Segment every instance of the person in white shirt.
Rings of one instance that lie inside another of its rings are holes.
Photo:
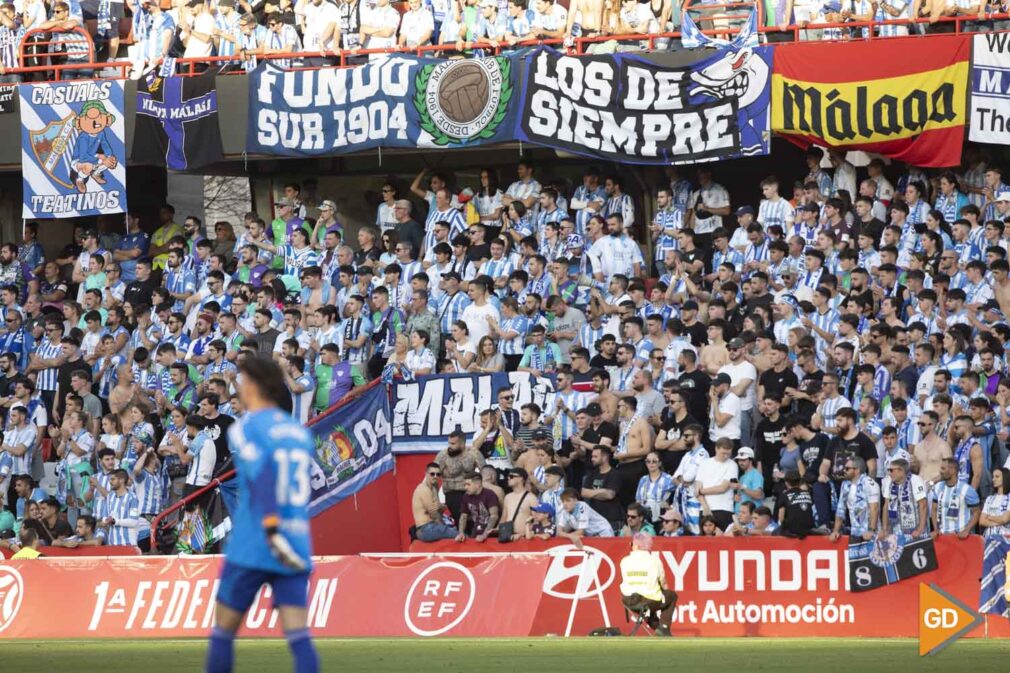
[[[472,302],[462,311],[462,320],[468,324],[470,335],[470,340],[475,343],[479,343],[483,338],[491,333],[491,324],[497,324],[501,318],[499,311],[495,306],[487,301],[488,293],[492,290],[480,278],[469,284],[468,295]]]
[[[511,184],[502,198],[502,203],[506,208],[514,201],[521,201],[526,207],[529,212],[537,203],[542,188],[539,182],[533,178],[534,169],[531,163],[522,160],[517,167],[517,174],[519,179]]]
[[[887,468],[887,475],[882,479],[881,494],[884,501],[883,513],[879,535],[882,539],[893,533],[901,533],[918,538],[926,532],[929,520],[927,510],[928,502],[925,482],[918,475],[910,473],[908,460],[901,458],[891,460]]]
[[[562,508],[557,513],[557,535],[568,539],[579,544],[582,537],[614,537],[613,526],[600,514],[586,503],[579,500],[577,491],[573,488],[566,488],[561,495]]]
[[[207,4],[204,0],[191,0],[187,5],[193,15],[183,28],[181,37],[185,45],[184,58],[198,58],[211,56],[213,49],[213,41],[216,24],[214,17]]]
[[[334,52],[339,49],[340,42],[339,13],[337,6],[327,0],[307,0],[301,9],[303,20],[303,44],[305,52]],[[330,64],[321,59],[305,59],[305,65],[318,66]]]
[[[714,378],[709,391],[710,407],[712,414],[710,425],[710,438],[714,440],[726,438],[738,443],[741,436],[741,399],[731,390],[732,380],[730,375],[724,372],[719,372]]]
[[[695,482],[696,494],[701,503],[703,514],[713,517],[720,530],[724,530],[733,523],[735,491],[738,487],[739,468],[736,462],[732,460],[733,442],[727,438],[720,438],[715,443],[715,456],[704,460],[699,466]]]
[[[396,9],[391,6],[389,0],[378,0],[372,9],[362,8],[362,24],[360,28],[360,38],[363,49],[379,49],[395,47],[397,42],[396,33],[400,23],[400,16]],[[385,58],[386,54],[371,54],[370,60]]]
[[[741,338],[733,338],[728,342],[727,347],[730,362],[719,369],[717,373],[726,373],[731,378],[731,385],[730,390],[740,398],[740,437],[743,444],[749,444],[751,439],[752,421],[752,415],[756,399],[757,375],[755,366],[745,359],[746,349],[746,344]]]
[[[414,48],[429,44],[434,30],[434,24],[431,12],[427,7],[423,7],[421,0],[409,0],[408,5],[409,9],[401,16],[398,43],[400,47]]]

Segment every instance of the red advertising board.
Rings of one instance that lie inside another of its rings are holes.
[[[803,541],[775,538],[656,538],[653,551],[662,556],[669,586],[679,595],[672,633],[683,636],[863,637],[918,637],[918,583],[932,583],[969,605],[978,605],[982,550],[981,538],[973,537],[963,541],[946,536],[936,539],[938,570],[876,590],[854,593],[847,590],[847,547],[844,542],[832,543],[825,537],[811,537]],[[534,541],[508,545],[509,552],[554,549],[571,556],[553,558],[544,579],[543,598],[533,626],[532,634],[565,634],[573,601],[579,597],[570,635],[585,635],[592,629],[607,625],[627,629],[619,591],[621,559],[631,550],[629,539],[586,539],[586,546],[595,553],[579,558],[573,545]],[[461,545],[453,543],[413,544],[412,551],[438,551],[450,553],[505,550],[506,545],[468,543]],[[980,627],[972,635],[979,638],[985,632]]]
[[[620,560],[631,550],[627,539],[592,539],[581,550],[564,542],[415,544],[412,550],[426,554],[404,558],[324,557],[317,560],[309,598],[309,626],[317,636],[468,636],[583,635],[600,626],[628,627],[620,599]],[[978,605],[982,546],[978,536],[962,541],[946,535],[936,540],[937,570],[875,590],[854,593],[847,590],[847,547],[820,537],[801,541],[778,538],[656,538],[654,550],[664,562],[668,585],[680,595],[672,631],[679,636],[852,637],[917,637],[919,583],[933,584],[969,605]],[[0,563],[0,638],[199,637],[207,634],[211,625],[221,557],[123,557],[115,558],[56,558]],[[279,636],[279,626],[266,588],[248,613],[243,635]],[[968,637],[1007,637],[1008,627],[993,618]]]
[[[481,559],[465,565],[449,560],[418,558],[390,561],[354,557],[318,558],[309,595],[309,625],[316,636],[524,636],[530,633],[549,559],[537,557]],[[115,638],[205,636],[211,627],[221,557],[146,557],[142,558],[58,558],[7,562],[0,566],[0,638]],[[258,636],[281,636],[277,614],[271,609],[269,588],[259,594],[245,621],[243,634]]]

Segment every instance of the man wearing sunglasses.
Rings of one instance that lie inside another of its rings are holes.
[[[444,522],[443,515],[443,507],[440,503],[438,495],[442,472],[438,463],[432,462],[427,465],[425,476],[421,483],[416,487],[412,497],[412,509],[414,520],[414,533],[417,539],[426,542],[432,542],[444,539],[454,539],[458,533],[456,528]]]

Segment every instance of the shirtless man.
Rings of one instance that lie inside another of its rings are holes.
[[[306,314],[315,310],[326,304],[336,305],[336,292],[330,282],[323,283],[321,267],[316,266],[303,268],[301,279],[303,287],[302,302],[301,306],[303,319]]]
[[[432,461],[426,467],[424,480],[416,487],[412,497],[412,510],[415,528],[415,533],[418,539],[425,542],[431,542],[443,539],[453,539],[457,536],[458,532],[455,528],[444,523],[442,519],[442,506],[439,501],[438,494],[439,482],[442,472],[438,463]]]
[[[603,21],[604,0],[571,0],[569,7],[567,23],[565,33],[566,39],[582,36],[587,37],[593,37],[600,34]],[[573,28],[576,24],[580,28],[573,35]]]
[[[528,475],[526,471],[520,468],[514,468],[508,472],[508,484],[511,491],[504,496],[504,512],[501,522],[514,522],[514,533],[512,539],[517,540],[522,536],[531,517],[531,508],[540,503],[534,494],[529,492],[527,485]]]
[[[725,323],[721,321],[711,321],[707,327],[708,343],[701,348],[700,358],[702,369],[712,376],[716,375],[721,367],[729,363],[729,357],[724,336]]]
[[[629,502],[634,499],[639,480],[646,472],[644,457],[653,450],[653,433],[647,418],[637,414],[638,400],[631,394],[620,399],[619,406],[622,428],[614,457],[617,462],[621,478],[621,489],[619,497],[622,502]]]
[[[652,450],[653,440],[651,428],[646,417],[642,416],[636,416],[638,401],[634,396],[628,395],[620,399],[619,410],[622,422],[625,426],[623,430],[614,456],[621,464],[642,459]]]
[[[143,392],[134,381],[131,365],[125,364],[117,368],[117,383],[109,392],[109,406],[112,413],[119,415],[133,404],[145,400]]]
[[[505,494],[503,489],[497,485],[497,471],[495,467],[491,465],[484,465],[481,469],[483,488],[490,490],[498,497],[499,506],[502,507],[505,500]]]
[[[597,396],[593,401],[599,404],[602,410],[602,419],[607,422],[616,424],[618,420],[618,398],[610,389],[610,375],[604,369],[594,373],[592,381],[593,389]]]

